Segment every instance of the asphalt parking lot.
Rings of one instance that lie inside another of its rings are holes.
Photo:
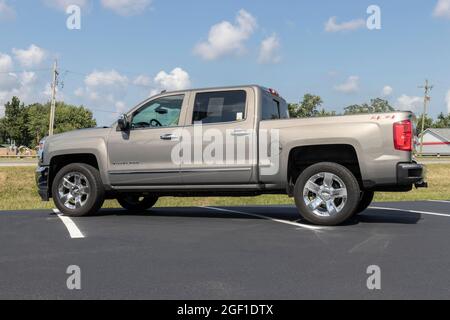
[[[183,208],[159,208],[137,214],[129,214],[121,210],[104,210],[96,217],[66,219],[51,210],[0,212],[0,299],[267,299],[413,299],[450,298],[450,202],[406,202],[402,203],[377,203],[364,213],[341,227],[313,227],[300,221],[295,207]],[[381,268],[381,290],[370,291],[367,287],[367,267],[375,264]],[[80,266],[82,290],[68,290],[66,269],[72,265]]]

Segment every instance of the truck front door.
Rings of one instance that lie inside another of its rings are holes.
[[[112,186],[140,186],[163,185],[172,185],[181,183],[180,172],[180,163],[175,163],[171,157],[172,150],[180,142],[176,132],[180,125],[188,98],[188,94],[177,94],[160,97],[145,103],[131,115],[131,126],[129,132],[113,131],[110,136],[108,142],[109,168],[108,173]]]

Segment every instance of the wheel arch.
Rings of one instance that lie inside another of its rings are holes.
[[[101,162],[96,154],[92,152],[82,152],[78,153],[74,153],[54,155],[51,158],[49,162],[49,192],[51,193],[54,178],[61,169],[70,164],[76,163],[80,163],[87,164],[99,170],[103,183],[104,185],[104,176],[101,172],[105,172]],[[49,195],[52,196],[52,194]]]
[[[294,186],[296,181],[301,172],[310,166],[322,162],[333,162],[342,165],[351,171],[359,183],[361,190],[363,187],[363,181],[360,162],[356,148],[350,144],[322,144],[318,145],[307,145],[295,147],[290,150],[288,158],[287,175],[288,195],[293,196]]]

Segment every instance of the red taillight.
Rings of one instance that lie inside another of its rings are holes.
[[[413,133],[413,129],[412,122],[409,120],[405,120],[405,121],[394,123],[394,145],[396,150],[407,151],[412,151]]]

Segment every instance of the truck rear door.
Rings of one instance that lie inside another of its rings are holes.
[[[255,183],[252,178],[257,162],[255,126],[255,93],[253,88],[244,88],[240,89],[228,89],[220,91],[196,91],[192,93],[184,129],[183,140],[185,147],[181,168],[182,183],[189,185],[201,184],[206,185],[248,184]]]

